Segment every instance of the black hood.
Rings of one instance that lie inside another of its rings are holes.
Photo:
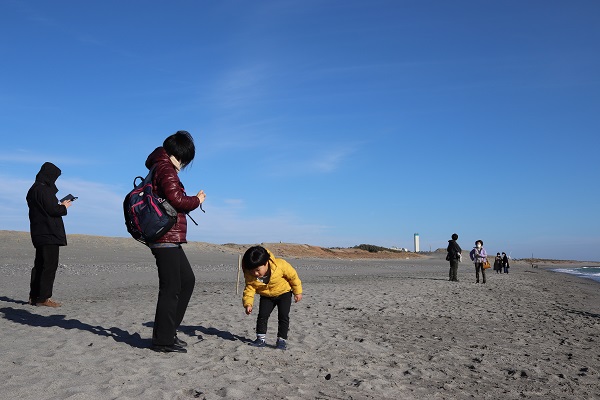
[[[61,174],[61,170],[53,164],[49,162],[45,162],[36,176],[36,181],[45,184],[49,186],[54,186],[56,181]]]

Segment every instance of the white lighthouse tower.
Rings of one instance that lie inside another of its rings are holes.
[[[419,242],[419,235],[420,234],[416,233],[414,235],[414,246],[415,252],[419,252],[420,251]]]

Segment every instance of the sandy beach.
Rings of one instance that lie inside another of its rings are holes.
[[[236,291],[238,253],[234,248],[193,243],[184,247],[196,275],[196,287],[179,336],[189,343],[187,354],[160,354],[149,349],[159,282],[150,250],[132,240],[69,235],[69,246],[62,249],[53,298],[64,304],[59,309],[37,307],[26,304],[34,252],[27,233],[2,231],[0,235],[0,309],[1,399],[71,400],[98,399],[384,399],[600,399],[600,286],[597,282],[550,271],[543,263],[536,269],[524,262],[513,262],[509,275],[489,272],[487,284],[474,284],[474,267],[466,261],[459,265],[459,282],[449,282],[445,254],[381,259],[285,257],[297,270],[303,282],[304,300],[292,306],[288,351],[247,346],[255,337],[255,315],[246,316]],[[269,322],[268,342],[274,345],[277,321],[274,314]]]

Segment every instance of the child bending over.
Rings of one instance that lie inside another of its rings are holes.
[[[259,309],[256,328],[257,338],[251,345],[257,347],[266,347],[266,337],[268,318],[276,305],[278,309],[278,328],[276,348],[284,351],[287,347],[286,343],[289,325],[289,316],[292,294],[296,303],[302,299],[302,286],[296,271],[287,261],[277,258],[268,250],[261,246],[253,246],[246,251],[242,259],[242,267],[244,271],[245,287],[243,294],[243,306],[247,315],[252,313],[255,292],[260,294]]]

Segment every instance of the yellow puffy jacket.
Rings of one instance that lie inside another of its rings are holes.
[[[301,282],[295,269],[288,262],[283,259],[277,258],[268,250],[270,257],[269,261],[270,277],[269,282],[265,284],[260,281],[254,276],[250,275],[247,271],[244,271],[245,283],[245,287],[242,300],[244,307],[253,306],[255,293],[267,297],[276,297],[291,290],[295,294],[302,294],[302,288]]]

